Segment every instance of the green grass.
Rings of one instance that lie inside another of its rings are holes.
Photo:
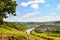
[[[13,24],[12,26],[12,23],[5,23],[1,26],[0,27],[0,35],[8,35],[12,37],[18,37],[16,38],[20,37],[18,38],[24,38],[26,40],[31,40],[29,39],[36,40],[44,40],[42,38],[29,34],[28,34],[22,30],[22,31],[15,28],[15,26],[18,27],[15,25]],[[25,30],[27,30],[23,28],[26,26],[22,25],[20,24],[21,27]],[[21,26],[25,26],[24,27],[23,27]],[[22,28],[20,28],[20,29],[21,29]]]
[[[0,36],[1,34],[9,35],[10,36],[16,37],[16,36],[20,38],[24,38],[25,40],[30,40],[31,38],[32,40],[60,40],[60,37],[56,35],[48,35],[48,32],[45,32],[45,33],[36,33],[36,32],[32,32],[32,34],[28,34],[26,32],[24,32],[24,30],[28,29],[28,26],[25,25],[22,25],[22,24],[17,24],[15,25],[15,23],[14,24],[13,23],[5,23],[0,27]],[[49,32],[50,34],[58,34],[59,33]],[[60,34],[59,34],[60,35]]]
[[[11,28],[9,28],[10,30],[4,28],[0,28],[1,32],[0,30],[0,34],[3,34],[15,37],[17,36],[21,38],[25,38],[26,40],[30,39],[37,40],[44,40],[44,39],[33,35],[25,33],[26,32],[21,31]],[[30,37],[30,38],[29,39],[29,37]]]
[[[57,37],[49,36],[45,33],[36,33],[34,32],[31,34],[41,38],[48,40],[60,40],[60,37]]]

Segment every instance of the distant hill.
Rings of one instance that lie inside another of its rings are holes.
[[[48,22],[20,22],[21,24],[33,26],[39,25],[43,25],[54,24],[60,23],[60,21],[50,21]]]
[[[50,31],[57,31],[55,32],[59,31],[60,33],[60,21],[52,21],[50,22],[43,22],[46,24],[40,25],[40,26],[35,28],[36,33],[37,32],[41,32]]]

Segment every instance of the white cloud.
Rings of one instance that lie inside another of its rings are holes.
[[[39,6],[38,4],[32,4],[31,7],[36,10],[40,7]]]
[[[57,6],[60,10],[60,4],[59,4]]]
[[[28,5],[35,3],[32,1],[28,1],[27,4],[30,4]]]
[[[45,3],[45,0],[34,0],[35,3]]]
[[[3,20],[9,22],[13,22],[17,20],[10,18],[5,18],[7,19],[3,18]]]
[[[22,20],[24,18],[28,18],[37,14],[38,14],[38,12],[34,12],[32,13],[28,13],[22,17],[21,16]]]
[[[21,5],[25,7],[26,6],[28,6],[32,4],[39,3],[45,3],[45,0],[33,0],[26,2],[22,2]]]
[[[26,21],[26,19],[39,13],[41,12],[34,11],[36,12],[28,13],[25,15],[19,18],[14,17],[12,18],[8,18],[4,19],[4,21],[13,22],[18,21],[19,22]]]
[[[53,21],[60,21],[60,16],[52,16],[54,17],[48,16],[43,16],[45,17],[35,18],[28,18],[24,20],[26,21],[22,20],[22,22],[42,22]]]
[[[51,16],[55,16],[57,14],[55,12],[51,12],[50,14]]]
[[[5,19],[5,21],[15,22],[13,21],[17,22],[15,21],[20,22],[42,22],[53,21],[60,21],[60,16],[43,16],[45,17],[33,18],[24,18],[26,19],[22,18],[24,19],[19,18],[15,18],[15,20],[9,19]]]
[[[30,17],[35,15],[39,13],[39,12],[36,11],[32,13],[28,13],[20,18],[15,18],[17,17],[13,18],[8,19],[10,18],[4,19],[5,21],[14,22],[41,22],[54,21],[60,21],[60,16],[56,16],[56,13],[55,12],[51,12],[50,15],[51,16],[46,16],[35,18],[30,18]]]
[[[26,6],[28,6],[28,3],[24,2],[22,2],[21,5],[25,7]]]

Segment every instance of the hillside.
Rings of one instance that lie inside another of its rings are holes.
[[[39,40],[40,38],[37,37],[30,34],[28,34],[25,32],[23,32],[29,28],[29,27],[25,25],[14,23],[8,22],[4,22],[4,24],[0,26],[0,40],[37,40],[35,39]]]
[[[35,26],[38,25],[36,26],[41,25],[47,25],[52,24],[56,24],[60,23],[60,21],[49,21],[47,22],[18,22],[21,24],[32,26]]]
[[[50,25],[40,25],[40,26],[35,28],[35,31],[44,32],[48,31],[52,32],[57,31],[55,32],[60,32],[60,24],[54,24]]]
[[[37,32],[33,30],[31,33],[32,34],[28,34],[24,31],[30,28],[30,26],[24,24],[13,22],[4,22],[4,24],[2,25],[0,25],[0,40],[60,40],[60,33],[57,33],[53,32],[53,35],[52,32],[49,33],[48,32],[38,33]],[[59,22],[58,24],[55,24],[56,27],[57,25],[60,26]],[[52,34],[51,36],[50,33]],[[49,24],[48,26],[50,26]],[[35,26],[35,23],[34,24]],[[31,24],[31,26],[32,26],[32,25]],[[44,25],[43,24],[43,26],[44,26]]]
[[[12,28],[22,31],[24,31],[30,28],[26,25],[22,24],[21,24],[14,22],[4,22],[2,26],[0,26],[7,29]]]

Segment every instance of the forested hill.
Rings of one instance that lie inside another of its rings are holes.
[[[37,26],[35,25],[39,26],[37,25],[43,25],[48,24],[46,25],[51,24],[56,24],[60,23],[60,21],[51,21],[47,22],[20,22],[20,24],[28,25],[33,26]]]

